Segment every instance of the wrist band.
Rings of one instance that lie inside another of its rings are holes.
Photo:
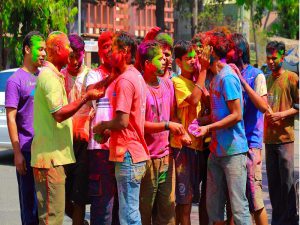
[[[169,130],[169,121],[168,121],[166,122],[165,123],[165,130]]]
[[[203,89],[199,84],[195,83],[195,86],[201,90],[203,93]]]

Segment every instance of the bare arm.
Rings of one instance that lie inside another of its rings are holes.
[[[25,175],[27,170],[25,160],[22,154],[20,149],[20,145],[18,135],[18,131],[16,121],[17,110],[18,109],[9,107],[7,108],[6,109],[7,123],[10,139],[13,147],[14,157],[14,163],[19,174],[21,175]]]
[[[60,123],[65,120],[69,118],[75,114],[82,106],[90,100],[92,100],[100,98],[104,93],[104,91],[101,92],[101,91],[94,89],[92,89],[88,91],[82,99],[78,100],[75,101],[69,104],[64,106],[60,109],[52,114],[55,120]]]
[[[191,105],[197,105],[199,102],[201,98],[203,92],[204,84],[206,78],[206,74],[207,70],[205,69],[204,69],[200,71],[198,78],[195,84],[195,86],[192,92],[185,100],[187,102]]]
[[[185,130],[183,126],[179,123],[171,122],[172,121],[164,122],[155,122],[145,121],[145,133],[158,133],[166,130],[170,130],[171,133],[178,135],[183,135],[185,132]]]
[[[118,131],[119,130],[126,129],[128,125],[129,121],[129,114],[119,111],[118,112],[117,110],[116,115],[112,120],[108,121],[102,121],[93,127],[93,132],[96,133],[102,134],[106,129]]]
[[[248,95],[250,99],[256,108],[263,113],[270,109],[269,108],[267,101],[267,97],[265,95],[263,96],[259,96],[250,86],[245,80],[245,79],[239,76],[240,78],[241,83]]]
[[[242,120],[242,111],[240,105],[240,99],[237,99],[233,100],[227,101],[227,105],[229,109],[230,113],[230,114],[221,120],[211,124],[204,126],[199,127],[199,133],[198,138],[199,136],[203,136],[206,134],[210,131],[222,129],[226,128],[231,127],[237,123]]]
[[[271,124],[275,124],[278,121],[283,120],[289,117],[292,117],[298,114],[299,112],[300,111],[294,108],[290,108],[290,109],[284,111],[278,112],[270,112],[265,114],[266,118]]]

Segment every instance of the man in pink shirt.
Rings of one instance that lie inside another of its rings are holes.
[[[113,40],[112,51],[112,61],[113,73],[119,74],[115,81],[115,86],[113,94],[114,98],[112,102],[114,116],[112,120],[108,121],[102,121],[95,126],[93,132],[103,135],[105,130],[111,130],[110,143],[110,160],[115,162],[115,172],[117,183],[119,202],[119,217],[121,225],[126,224],[136,225],[141,225],[141,218],[139,210],[139,198],[141,181],[146,169],[146,162],[149,158],[149,152],[144,137],[145,112],[146,104],[146,85],[141,74],[137,71],[133,65],[135,60],[135,55],[137,47],[134,39],[128,33],[122,32],[116,34]]]
[[[174,92],[173,84],[171,80],[163,77],[165,70],[164,66],[166,62],[166,58],[163,52],[163,48],[158,41],[150,40],[140,44],[138,50],[138,55],[143,73],[144,79],[147,85],[146,96],[146,106],[145,139],[149,149],[151,160],[147,161],[146,172],[142,180],[140,198],[140,207],[142,222],[143,225],[158,224],[162,225],[166,224],[171,225],[175,225],[175,171],[173,158],[170,154],[169,137],[170,132],[176,135],[182,135],[186,132],[181,124],[170,121],[173,114],[173,110],[175,105]]]

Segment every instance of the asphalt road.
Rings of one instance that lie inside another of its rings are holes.
[[[20,225],[20,213],[18,197],[17,184],[15,171],[15,167],[13,165],[13,156],[11,150],[0,150],[0,225]],[[271,207],[269,199],[267,181],[265,163],[263,163],[263,184],[264,198],[265,204],[269,218],[269,222],[270,224],[271,212]],[[299,179],[299,131],[297,128],[296,132],[295,151],[295,163],[296,179]],[[198,209],[196,205],[194,205],[192,210],[192,214],[191,216],[193,225],[199,225],[198,218]],[[64,224],[68,225],[72,224],[69,218],[65,217]],[[86,215],[86,219],[89,219],[89,208],[88,206]]]

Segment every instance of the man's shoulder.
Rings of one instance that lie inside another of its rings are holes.
[[[7,82],[19,82],[19,81],[24,79],[25,77],[23,76],[27,74],[27,72],[20,68],[16,70],[7,80]]]
[[[290,79],[299,80],[299,76],[294,72],[292,71],[286,70],[286,73],[289,78]]]
[[[250,74],[254,76],[256,76],[260,74],[265,74],[260,69],[253,66],[249,64],[247,68],[248,69],[246,69],[242,71],[243,75],[245,74],[246,75]]]

